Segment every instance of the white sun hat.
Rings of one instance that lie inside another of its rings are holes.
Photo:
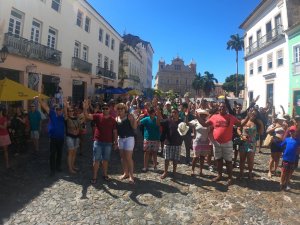
[[[178,129],[177,130],[181,136],[187,135],[185,134],[188,132],[189,128],[185,122],[181,122],[178,126]]]

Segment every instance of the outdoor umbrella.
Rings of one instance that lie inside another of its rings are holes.
[[[127,92],[123,89],[121,88],[107,88],[105,89],[100,89],[96,90],[96,94],[123,94]]]
[[[143,93],[141,91],[133,89],[133,90],[128,91],[127,94],[132,95],[137,95],[135,96],[139,95],[142,95]]]
[[[0,101],[13,101],[32,100],[35,96],[39,96],[42,99],[48,98],[48,97],[23,85],[21,84],[6,78],[2,80],[0,80]]]

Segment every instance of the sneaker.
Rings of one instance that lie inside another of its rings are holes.
[[[287,185],[285,189],[287,191],[288,191],[292,188],[291,187]]]
[[[210,167],[209,165],[209,170],[210,172],[214,172],[214,169],[212,165]]]

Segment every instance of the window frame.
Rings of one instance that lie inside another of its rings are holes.
[[[98,40],[102,43],[103,43],[103,29],[101,28],[99,28],[98,36]]]
[[[51,8],[56,11],[59,12],[61,11],[62,0],[52,0],[51,4]],[[58,8],[54,8],[54,4],[58,5]]]
[[[98,53],[97,64],[98,67],[102,67],[102,65],[103,57],[101,53]]]
[[[106,32],[105,39],[105,45],[108,47],[110,47],[110,35],[107,33]]]
[[[262,71],[262,58],[261,58],[257,60],[257,73],[261,73]]]
[[[47,42],[47,46],[53,49],[56,49],[57,48],[57,44],[58,30],[52,27],[49,27],[48,31]],[[49,31],[53,31],[56,33],[54,34]],[[53,42],[54,39],[54,45],[50,43]],[[49,36],[52,39],[50,40],[49,41]]]
[[[87,15],[85,18],[85,21],[84,30],[89,33],[90,31],[91,21],[91,17],[90,19]]]
[[[22,37],[24,21],[24,13],[21,12],[21,11],[14,9],[12,9],[10,15],[8,27],[8,33],[10,33],[16,36],[17,37]],[[21,16],[20,17],[20,18],[16,16],[17,15]],[[15,32],[18,31],[19,33]],[[16,15],[13,14],[15,13]],[[16,28],[19,27],[18,29]],[[12,25],[14,26],[11,26]]]
[[[82,11],[78,9],[76,20],[76,25],[81,28],[82,28],[83,22],[83,12]]]
[[[284,61],[283,54],[284,54],[283,49],[281,49],[277,51],[276,55],[277,61],[276,59],[277,63],[277,67],[280,67],[284,65]],[[280,54],[281,52],[281,58],[280,56],[279,52]]]
[[[42,23],[39,21],[35,19],[32,20],[32,25],[31,30],[30,39],[32,42],[39,43],[41,42],[42,27]],[[40,24],[39,25],[39,27],[35,26],[34,23]],[[36,42],[37,32],[38,30],[38,39]]]
[[[112,37],[111,40],[111,50],[113,50],[114,52],[115,46],[115,41]]]
[[[254,73],[254,63],[253,62],[249,64],[249,74],[251,77]]]
[[[74,57],[76,58],[80,58],[81,52],[81,43],[79,41],[75,41],[74,46]]]
[[[298,64],[300,63],[300,43],[294,46],[293,47],[293,63]],[[298,52],[297,50],[298,48]]]
[[[269,53],[267,56],[267,69],[269,70],[273,69],[273,53]]]
[[[89,47],[87,45],[83,45],[82,52],[82,60],[86,61],[87,63],[88,61]]]

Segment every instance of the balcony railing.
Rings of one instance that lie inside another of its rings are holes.
[[[138,83],[140,83],[140,79],[139,76],[133,75],[129,75],[129,79],[130,79]]]
[[[115,81],[116,77],[116,73],[108,70],[104,68],[97,66],[96,67],[96,74],[99,76],[111,79],[114,79]]]
[[[73,70],[79,71],[85,73],[91,73],[92,71],[92,64],[88,62],[76,57],[72,57],[72,66],[71,66]]]
[[[253,54],[261,49],[278,40],[284,37],[283,31],[283,27],[282,26],[278,26],[278,27],[269,32],[265,35],[263,36],[257,41],[253,43],[246,48],[246,56],[252,55]]]
[[[296,62],[294,63],[293,64],[293,75],[300,75],[300,62]]]
[[[29,40],[16,35],[10,33],[6,33],[4,39],[4,44],[8,49],[9,53],[12,54],[23,56],[27,58],[33,59],[41,61],[59,66],[61,65],[61,57],[62,53],[59,51],[55,49],[49,47]]]

